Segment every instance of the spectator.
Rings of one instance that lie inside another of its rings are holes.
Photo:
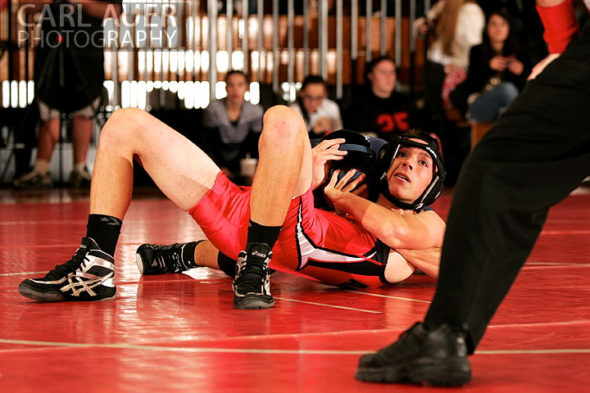
[[[245,94],[249,88],[249,81],[246,75],[240,71],[233,70],[228,72],[225,78],[227,97],[219,100],[213,100],[205,110],[203,121],[205,145],[215,162],[230,179],[239,180],[240,170],[240,159],[249,156],[253,158],[259,157],[257,145],[262,126],[263,108],[259,105],[255,105],[245,100]]]
[[[339,107],[335,102],[327,98],[327,86],[323,78],[317,75],[309,75],[304,78],[295,103],[290,106],[302,115],[311,138],[317,138],[343,127]]]
[[[472,47],[470,54],[470,60],[467,79],[451,93],[451,98],[455,107],[467,114],[470,120],[480,123],[489,123],[495,121],[523,88],[530,69],[530,63],[527,58],[520,50],[517,42],[512,33],[509,15],[503,11],[491,12],[483,37],[482,44]]]
[[[93,119],[100,103],[104,79],[103,24],[104,17],[117,17],[121,10],[121,0],[101,0],[96,2],[66,3],[27,3],[27,9],[32,12],[42,11],[40,40],[35,50],[35,96],[38,103],[42,122],[39,132],[37,144],[37,155],[33,170],[14,180],[14,186],[18,188],[52,187],[52,180],[49,174],[49,163],[56,144],[60,138],[60,118],[62,113],[72,114],[71,135],[74,153],[74,167],[69,177],[70,185],[77,187],[90,185],[91,176],[86,166],[86,159],[92,133]]]
[[[465,79],[469,62],[469,52],[472,46],[481,43],[483,29],[485,22],[485,17],[483,12],[476,2],[469,0],[441,0],[433,6],[425,18],[419,18],[416,22],[418,33],[425,34],[429,29],[434,31],[434,41],[428,50],[425,68],[425,113],[430,123],[430,131],[438,132],[441,130],[444,118],[444,109],[450,109],[451,105],[449,98],[450,91]]]
[[[379,57],[371,62],[367,67],[367,77],[368,85],[364,93],[359,95],[345,111],[345,126],[350,129],[367,133],[373,133],[383,139],[389,140],[392,132],[402,132],[410,129],[410,120],[414,111],[413,106],[408,97],[395,91],[396,83],[396,69],[394,61],[388,57]]]

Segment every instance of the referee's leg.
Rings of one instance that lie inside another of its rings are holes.
[[[486,327],[528,256],[544,223],[548,209],[568,195],[590,173],[590,117],[587,112],[590,107],[590,32],[586,30],[585,39],[578,51],[568,51],[547,68],[536,80],[530,82],[508,111],[482,140],[466,161],[454,192],[442,254],[440,275],[435,296],[425,320],[427,327],[446,323],[467,329],[472,352],[482,336]]]

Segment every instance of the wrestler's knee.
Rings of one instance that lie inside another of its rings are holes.
[[[263,120],[264,127],[261,136],[261,143],[271,146],[277,144],[281,145],[290,143],[297,138],[307,137],[305,127],[303,120],[297,111],[285,106],[279,105],[270,108],[266,111]]]
[[[135,134],[137,130],[141,128],[144,123],[152,116],[146,112],[136,108],[124,108],[116,111],[112,114],[102,130],[100,134],[100,145],[113,145],[118,146],[129,141],[135,140],[136,136]]]
[[[109,118],[109,121],[106,123],[116,123],[124,126],[131,127],[135,126],[144,122],[152,116],[149,113],[137,108],[124,108],[116,110]]]

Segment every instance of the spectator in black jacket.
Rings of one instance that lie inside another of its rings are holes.
[[[451,93],[451,98],[455,107],[464,113],[469,120],[480,123],[495,121],[504,111],[516,97],[523,88],[530,70],[530,62],[520,49],[518,43],[512,34],[509,15],[503,11],[496,11],[490,15],[483,36],[482,44],[472,47],[470,54],[468,73],[466,80]]]
[[[389,140],[392,132],[400,132],[407,131],[410,127],[410,118],[414,108],[409,98],[395,91],[396,81],[396,69],[394,61],[388,57],[379,57],[369,64],[367,68],[367,77],[369,84],[365,92],[352,99],[352,103],[343,113],[345,128],[365,133],[373,133],[380,138]]]

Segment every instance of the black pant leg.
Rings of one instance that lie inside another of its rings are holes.
[[[427,326],[445,322],[467,328],[474,351],[498,306],[505,296],[529,254],[544,223],[549,207],[566,197],[590,171],[590,30],[586,29],[581,38],[575,43],[536,80],[529,83],[507,112],[482,140],[466,160],[454,191],[453,203],[449,214],[436,293],[426,318]]]

